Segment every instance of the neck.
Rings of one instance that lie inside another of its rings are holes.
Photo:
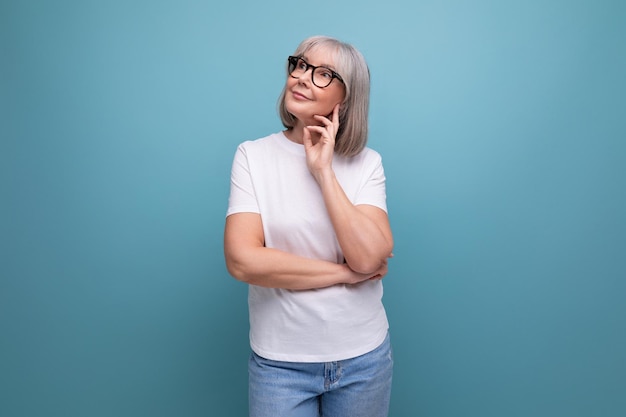
[[[306,125],[306,124],[298,120],[295,126],[284,131],[285,136],[290,140],[294,142],[299,144],[303,144],[303,131]],[[311,132],[311,136],[313,144],[317,143],[321,136],[321,135],[315,132]]]

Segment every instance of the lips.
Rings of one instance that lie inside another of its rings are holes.
[[[294,98],[298,100],[312,100],[304,94],[293,90],[291,91]]]

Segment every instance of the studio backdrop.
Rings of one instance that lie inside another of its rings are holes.
[[[229,1],[187,0],[29,1],[7,0],[0,7],[0,415],[8,417],[156,417],[245,416],[247,412],[247,287],[229,276],[224,265],[222,240],[232,159],[238,143],[282,130],[275,106],[285,78],[286,59],[306,36],[326,34],[354,44],[366,56],[372,76],[369,145],[382,155],[386,173],[389,213],[395,239],[394,257],[384,283],[395,362],[391,417],[618,417],[626,415],[626,24],[626,3],[617,0],[441,1]]]

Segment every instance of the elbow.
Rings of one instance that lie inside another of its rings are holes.
[[[357,263],[353,264],[347,263],[350,268],[350,269],[357,273],[365,275],[368,274],[373,274],[379,269],[380,265],[381,264],[377,264],[376,267],[373,267],[373,264],[370,264],[362,262],[361,263]]]
[[[232,247],[227,246],[224,253],[225,257],[225,262],[228,273],[235,279],[244,283],[257,285],[258,281],[262,278],[264,273],[263,262],[258,259],[263,254],[256,248],[236,248],[234,251]]]
[[[233,278],[237,280],[245,283],[249,283],[249,278],[244,265],[239,261],[231,257],[226,256],[226,267],[228,272]]]
[[[381,268],[386,267],[387,262],[387,258],[382,258],[372,257],[372,258],[353,261],[352,262],[346,261],[351,270],[360,274],[374,274],[380,272]]]
[[[388,260],[392,255],[393,244],[389,243],[385,248],[381,248],[380,252],[376,254],[371,254],[359,257],[355,259],[346,259],[346,262],[352,271],[362,274],[371,274],[379,272],[381,268],[386,267]]]

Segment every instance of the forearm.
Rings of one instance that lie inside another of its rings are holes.
[[[367,278],[354,272],[344,264],[306,258],[275,249],[264,247],[255,247],[236,251],[236,253],[226,255],[227,268],[232,276],[241,281],[254,285],[273,288],[278,288],[294,290],[303,290],[323,288],[338,284],[353,284]]]
[[[385,214],[382,210],[371,207],[369,215],[376,211],[377,221],[366,214],[349,200],[331,169],[317,175],[317,181],[320,186],[325,203],[339,243],[347,263],[351,269],[360,273],[369,273],[376,270],[391,254],[393,243],[392,237]]]

